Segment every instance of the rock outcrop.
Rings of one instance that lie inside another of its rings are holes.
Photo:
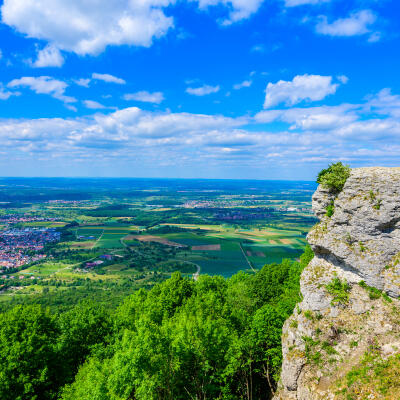
[[[282,339],[283,361],[280,386],[274,399],[318,400],[336,399],[400,399],[400,378],[395,382],[378,382],[380,378],[374,366],[379,366],[382,375],[394,373],[400,374],[400,301],[396,298],[400,297],[400,168],[362,168],[352,170],[342,191],[336,196],[321,185],[313,196],[313,209],[320,221],[308,235],[308,240],[315,254],[314,258],[303,272],[301,279],[302,300],[284,326]],[[334,212],[329,218],[326,209],[334,200]]]

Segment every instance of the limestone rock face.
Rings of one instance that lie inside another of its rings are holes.
[[[337,389],[343,382],[347,373],[358,365],[374,343],[377,358],[400,353],[400,301],[396,298],[400,297],[400,168],[361,168],[352,170],[341,193],[337,196],[320,186],[313,196],[313,209],[320,222],[308,235],[308,241],[316,255],[303,272],[301,279],[302,300],[284,326],[282,339],[283,361],[280,386],[275,399],[317,400],[348,398]],[[342,283],[341,297],[331,289],[334,281]],[[326,208],[334,199],[334,213],[330,218],[326,214]],[[366,398],[383,399],[378,392],[368,392]]]
[[[319,187],[313,197],[313,209],[322,222],[308,235],[308,241],[317,255],[344,270],[351,271],[356,275],[355,279],[363,280],[369,285],[385,291],[396,297],[400,296],[400,270],[396,267],[400,260],[400,169],[380,168],[361,168],[353,170],[342,191],[334,202],[335,211],[331,218],[325,217],[322,208],[327,205],[328,197],[326,188]]]

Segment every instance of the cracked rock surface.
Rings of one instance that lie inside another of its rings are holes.
[[[320,185],[313,196],[313,210],[320,221],[309,234],[307,239],[316,255],[302,273],[301,284],[302,301],[284,325],[282,339],[283,362],[280,385],[275,399],[317,400],[347,398],[337,389],[351,368],[356,368],[365,353],[370,351],[372,342],[380,352],[378,357],[386,357],[385,354],[400,354],[400,303],[397,299],[400,295],[400,168],[377,168],[353,169],[342,191],[337,196]],[[344,301],[338,302],[328,287],[336,279],[346,283],[347,290]],[[326,207],[334,200],[334,213],[330,218],[326,214]],[[372,298],[368,286],[383,292]],[[371,392],[374,399],[387,398]]]

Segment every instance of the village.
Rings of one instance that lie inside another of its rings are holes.
[[[55,218],[46,217],[38,216],[33,216],[29,213],[12,213],[8,214],[0,215],[0,223],[5,224],[27,223],[38,222],[54,222],[58,220]]]
[[[17,268],[30,263],[44,259],[47,255],[41,253],[44,247],[48,243],[52,243],[60,241],[61,235],[55,228],[37,228],[29,227],[20,229],[14,228],[0,232],[0,265],[3,269],[0,273],[12,268]]]

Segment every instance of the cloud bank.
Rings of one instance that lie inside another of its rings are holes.
[[[75,163],[86,162],[91,165],[107,160],[111,163],[128,162],[137,166],[137,173],[148,167],[171,165],[207,167],[226,168],[240,165],[243,170],[269,168],[273,166],[290,170],[309,164],[324,165],[332,160],[342,160],[353,165],[370,165],[371,161],[385,165],[397,163],[400,144],[400,96],[385,89],[359,104],[341,104],[336,106],[296,107],[282,109],[265,110],[253,116],[234,118],[216,115],[146,111],[136,107],[75,118],[5,119],[0,120],[0,143],[7,156],[20,160],[34,160],[40,157],[57,160],[62,164],[67,160],[73,159]],[[85,106],[100,109],[103,105],[87,102]]]

